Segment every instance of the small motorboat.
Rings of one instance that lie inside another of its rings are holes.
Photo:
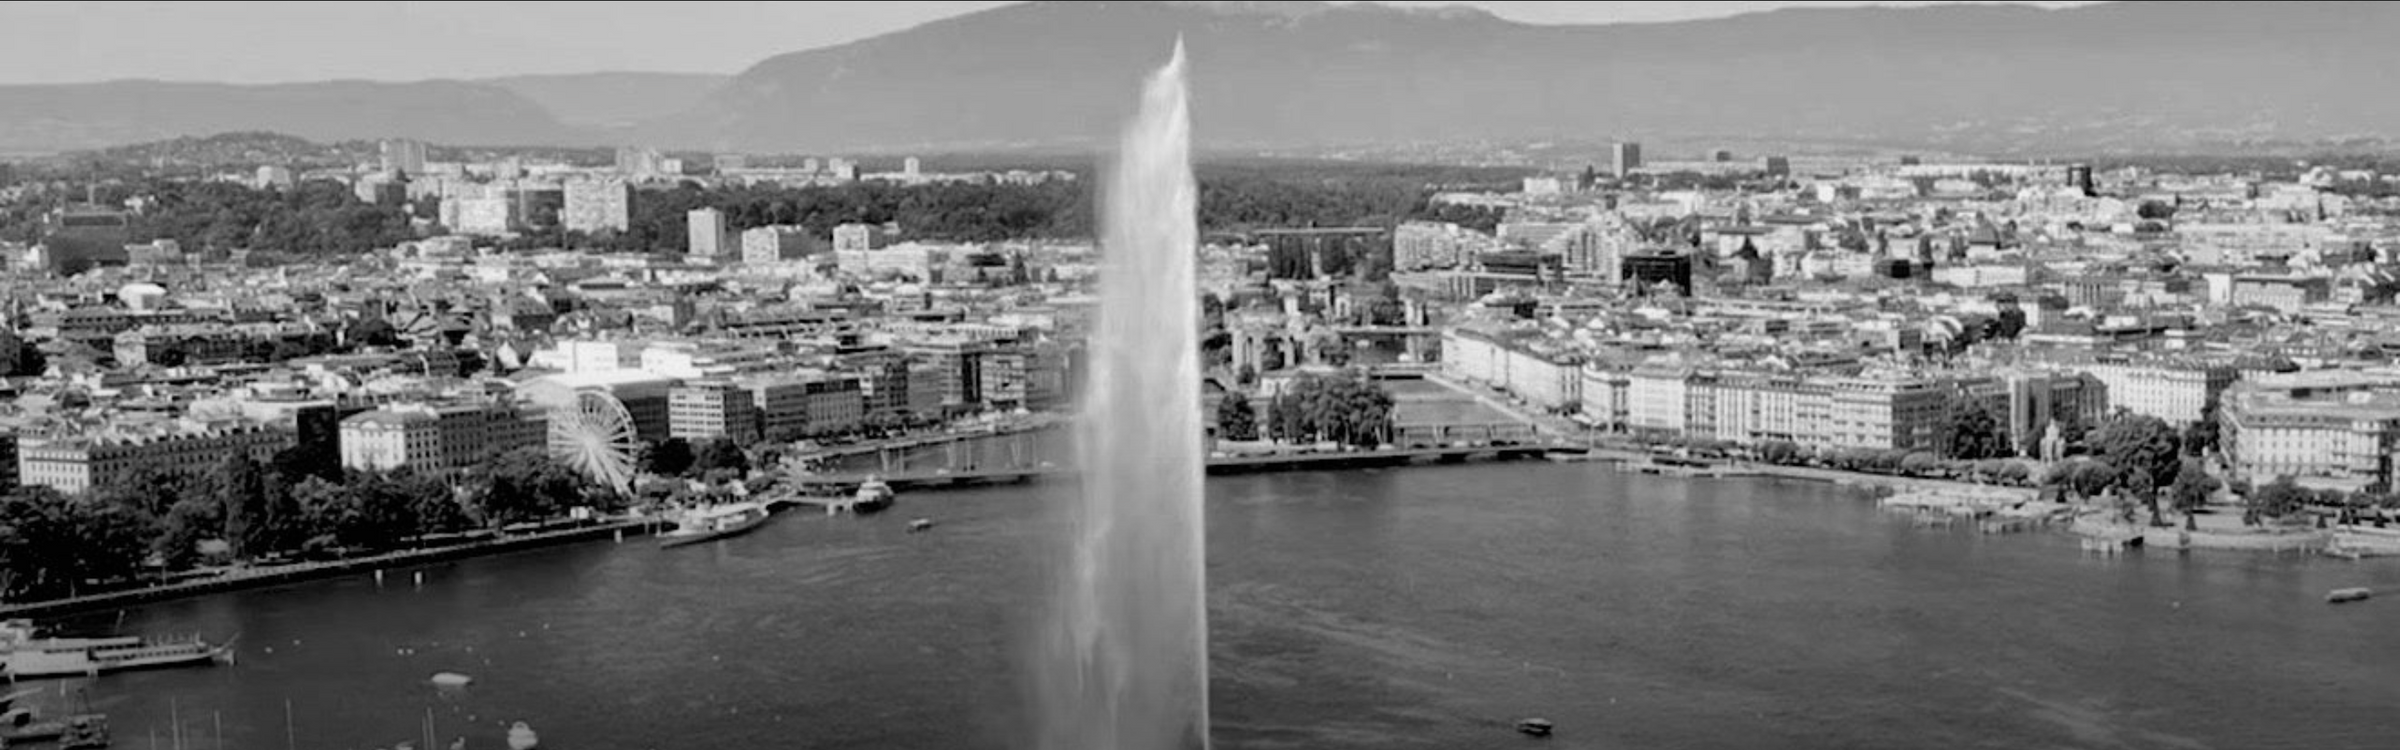
[[[440,688],[462,688],[472,683],[473,678],[465,674],[453,672],[441,672],[433,675],[429,680],[433,685]]]
[[[908,532],[922,532],[931,529],[934,525],[934,521],[929,518],[918,518],[911,521],[908,526]]]
[[[527,723],[520,721],[514,723],[508,731],[506,740],[508,747],[512,750],[534,750],[539,747],[539,737]]]
[[[2355,587],[2334,590],[2328,593],[2326,599],[2328,603],[2337,604],[2361,601],[2368,599],[2372,596],[2372,592],[2369,588]]]
[[[1528,718],[1519,721],[1516,726],[1518,731],[1529,736],[1540,737],[1547,737],[1552,734],[1553,724],[1548,719],[1534,718]]]

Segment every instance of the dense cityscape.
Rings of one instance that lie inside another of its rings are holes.
[[[2287,615],[2291,603],[2366,601],[2400,540],[2400,171],[2380,149],[2327,143],[2299,154],[2052,150],[2038,158],[1895,146],[1620,135],[1594,141],[1501,139],[1198,151],[1190,162],[1195,298],[1147,301],[1196,309],[1199,404],[1146,404],[1201,415],[1206,534],[1192,529],[1201,647],[1199,728],[1256,748],[1463,743],[1494,725],[1530,740],[1622,720],[1628,740],[1757,746],[2062,737],[2059,747],[2209,747],[2250,727],[2123,697],[2154,683],[2200,696],[2304,666],[2361,701],[2376,664],[2344,655],[2380,625]],[[1109,269],[1124,269],[1123,170],[1095,150],[857,149],[845,153],[623,145],[498,146],[415,137],[331,138],[233,130],[0,159],[0,612],[0,639],[0,673],[78,679],[0,737],[90,748],[138,736],[198,747],[195,704],[209,705],[218,747],[377,744],[420,713],[423,748],[481,735],[627,731],[604,696],[624,683],[635,713],[689,714],[704,742],[762,737],[767,722],[828,719],[822,737],[923,746],[1022,734],[1025,717],[973,715],[946,729],[874,727],[925,715],[861,711],[888,699],[988,714],[1026,605],[1053,581],[1026,572],[1074,533],[1140,524],[1104,513],[1041,526],[1112,434],[1094,396],[1141,382],[1104,342]],[[104,682],[118,668],[234,662],[246,684]],[[1917,689],[1951,718],[1850,733],[1842,716],[1890,719]],[[353,660],[377,682],[371,708],[326,699]],[[910,509],[899,524],[777,521],[794,507],[862,520],[897,502]],[[612,551],[645,536],[709,551],[659,560]],[[2361,746],[2354,728],[2284,729],[2337,746]],[[574,684],[545,694],[523,682],[538,669]],[[1720,697],[1746,719],[1706,730]],[[1169,64],[1181,108],[1182,40]],[[50,620],[97,636],[57,640]],[[2119,659],[2168,664],[2119,675]]]
[[[641,477],[741,478],[739,470],[804,464],[817,443],[885,438],[1019,414],[1063,413],[1071,402],[1096,248],[1061,229],[1082,194],[1072,170],[935,172],[914,157],[883,173],[837,157],[759,168],[737,153],[690,160],[627,147],[595,167],[506,157],[475,163],[428,161],[426,143],[390,140],[371,163],[313,168],[228,163],[190,177],[141,172],[91,185],[29,165],[8,185],[12,267],[14,477],[8,592],[36,599],[214,564],[395,548],[411,540],[671,502],[681,486]],[[2148,522],[2198,527],[2192,511],[2231,505],[2240,531],[2334,514],[2345,528],[2382,523],[2400,438],[2400,375],[2384,369],[2393,228],[2373,170],[2304,167],[2294,178],[1914,159],[1805,163],[1719,151],[1645,163],[1639,143],[1620,143],[1608,163],[1531,175],[1494,190],[1420,183],[1417,203],[1287,195],[1321,168],[1211,183],[1203,219],[1217,234],[1201,251],[1205,350],[1220,451],[1272,451],[1548,441],[2062,489],[2138,499]],[[629,420],[628,467],[590,465],[548,420],[592,392]],[[960,190],[1025,209],[961,220],[936,207]],[[2361,530],[2325,537],[2353,549],[2387,549],[2391,538]],[[1397,402],[1382,381],[1436,383]]]

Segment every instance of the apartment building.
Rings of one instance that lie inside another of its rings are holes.
[[[670,436],[693,442],[726,439],[745,444],[755,442],[761,437],[762,423],[754,390],[738,386],[730,381],[712,380],[685,383],[672,388],[669,393]]]
[[[47,436],[23,435],[17,439],[18,480],[27,485],[47,486],[66,493],[79,493],[109,482],[157,472],[197,474],[221,464],[228,456],[241,455],[263,461],[293,444],[293,433],[249,424],[214,424],[179,422],[152,428],[121,428],[100,432]]]
[[[514,450],[543,447],[547,439],[547,419],[541,413],[524,410],[513,404],[499,401],[464,400],[394,404],[348,417],[341,422],[339,446],[343,466],[363,470],[410,469],[443,473],[477,466]]]
[[[2396,465],[2400,465],[2400,375],[2349,371],[2271,374],[2236,384],[2223,395],[2219,446],[2236,477],[2261,485],[2286,476],[2305,486],[2353,491],[2391,491]]]

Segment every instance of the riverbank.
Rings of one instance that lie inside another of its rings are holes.
[[[54,600],[0,604],[0,617],[51,617],[152,603],[159,601],[425,565],[473,557],[491,556],[589,540],[645,535],[655,529],[654,519],[628,519],[568,529],[502,537],[443,547],[408,550],[342,560],[237,568],[215,577]]]

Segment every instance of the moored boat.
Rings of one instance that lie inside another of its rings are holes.
[[[10,679],[97,675],[110,672],[139,669],[210,664],[231,659],[231,644],[212,644],[195,636],[176,638],[143,638],[139,637],[73,638],[40,637],[29,620],[12,620],[0,624],[0,645],[6,652],[0,667]]]
[[[772,514],[763,503],[744,502],[688,511],[679,519],[677,528],[660,534],[663,540],[662,547],[671,548],[728,538],[754,530],[768,521]]]
[[[11,714],[8,721],[0,724],[0,744],[10,747],[39,745],[56,747],[62,750],[76,750],[82,748],[105,748],[111,744],[105,714],[80,714],[54,719],[35,719],[29,713]]]
[[[2366,600],[2372,596],[2372,591],[2367,588],[2359,587],[2338,589],[2329,592],[2326,598],[2328,603],[2339,604]]]
[[[875,513],[890,508],[896,501],[896,494],[889,485],[877,478],[871,477],[862,483],[855,493],[849,498],[832,500],[825,503],[829,515],[837,514],[844,511],[862,515]]]

